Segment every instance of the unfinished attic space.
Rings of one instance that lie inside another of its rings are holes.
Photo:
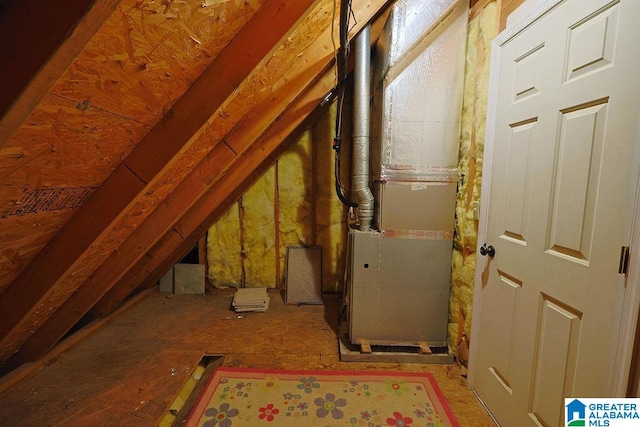
[[[590,397],[617,404],[640,395],[638,322],[640,295],[638,200],[640,184],[640,87],[637,83],[640,1],[621,0],[77,0],[63,7],[44,0],[0,0],[0,321],[0,425],[255,426],[397,425],[481,426],[560,426],[605,416],[581,402]]]

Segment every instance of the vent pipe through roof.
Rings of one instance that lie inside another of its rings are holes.
[[[368,24],[355,39],[354,97],[353,142],[352,163],[352,189],[357,199],[358,207],[358,229],[365,232],[370,230],[373,217],[374,198],[369,186],[369,161],[370,139],[370,94],[371,80],[370,63],[371,59],[370,36],[371,28]]]

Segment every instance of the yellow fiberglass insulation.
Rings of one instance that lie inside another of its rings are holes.
[[[310,131],[306,131],[278,160],[277,164],[278,182],[278,221],[280,252],[279,250],[281,278],[285,273],[287,246],[307,246],[312,245],[314,221],[312,207],[312,185],[313,181],[312,152],[312,139]]]
[[[285,274],[287,246],[322,246],[322,287],[324,291],[336,291],[341,289],[343,284],[343,269],[346,238],[346,210],[337,197],[334,190],[334,153],[332,146],[336,108],[335,104],[280,156],[276,165],[272,166],[245,194],[239,203],[243,211],[238,211],[238,204],[209,230],[208,242],[209,280],[216,286],[275,287]],[[343,179],[348,184],[347,178],[349,170],[348,143],[342,151]],[[345,122],[344,132],[347,136],[349,131]],[[241,247],[245,255],[243,260]]]
[[[334,152],[332,145],[336,109],[334,104],[327,114],[323,115],[313,126],[313,137],[316,141],[317,175],[316,208],[317,244],[322,247],[322,291],[338,291],[343,287],[344,261],[346,242],[346,209],[337,197],[334,187]],[[343,185],[348,185],[349,159],[349,146],[344,144],[341,157]],[[348,135],[349,129],[343,129]]]
[[[242,279],[241,248],[239,214],[238,205],[236,202],[209,230],[207,241],[207,257],[209,265],[208,277],[211,284],[215,287],[226,287],[231,286],[236,287],[240,286]]]
[[[243,209],[242,226],[244,234],[243,245],[245,255],[244,262],[245,287],[265,287],[272,288],[276,287],[276,261],[274,207],[275,197],[275,168],[271,167],[242,197],[241,209]]]
[[[472,306],[477,239],[477,221],[474,217],[474,204],[479,202],[488,92],[491,39],[496,35],[497,25],[497,9],[496,2],[490,3],[469,23],[465,69],[465,83],[462,117],[459,168],[462,179],[458,189],[452,275],[452,283],[449,318],[449,342],[452,352],[457,348],[459,336],[459,319],[464,318],[463,330],[466,336],[470,335],[471,310]]]

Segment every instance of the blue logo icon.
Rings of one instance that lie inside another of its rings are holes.
[[[567,426],[572,426],[570,427],[579,426],[585,426],[586,417],[585,410],[587,406],[578,399],[575,399],[566,405],[567,410],[566,415]]]

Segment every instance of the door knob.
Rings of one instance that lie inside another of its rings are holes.
[[[492,258],[494,257],[496,252],[494,247],[492,245],[488,245],[485,243],[480,249],[480,254],[483,256],[487,256],[487,255]]]

